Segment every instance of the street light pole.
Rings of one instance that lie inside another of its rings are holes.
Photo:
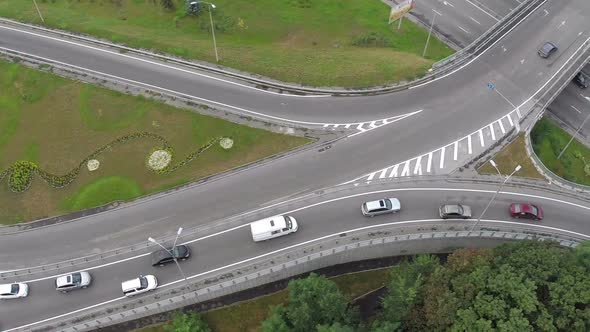
[[[33,0],[35,6],[39,16],[42,22],[44,23],[44,19],[37,4],[36,0]]]
[[[211,26],[212,35],[216,60],[217,63],[219,61],[218,50],[217,50],[215,33],[214,31],[215,29],[212,17],[212,9],[214,9],[217,7],[213,4],[208,2],[202,1],[194,1],[189,4],[191,5],[195,5],[199,3],[203,3],[208,5],[209,7],[210,24]]]
[[[152,237],[148,237],[148,241],[149,241],[158,245],[170,253],[175,263],[181,274],[181,275],[185,282],[189,290],[191,289],[190,285],[175,255],[174,250],[176,246],[177,241],[183,229],[184,228],[180,227],[177,232],[175,240],[171,250],[169,250],[153,238]]]
[[[558,160],[562,156],[565,151],[569,146],[573,140],[577,135],[584,125],[590,116],[590,112],[583,121],[569,141],[563,149],[559,154],[557,158]]]
[[[432,32],[434,23],[435,23],[436,16],[439,14],[433,9],[433,19],[430,27],[429,32],[426,43],[423,53],[422,57],[426,57],[425,56],[429,42]]]
[[[505,179],[500,185],[485,208],[480,215],[477,220],[475,224],[471,226],[470,232],[472,232],[476,226],[477,226],[487,210],[495,199],[501,189],[508,180],[517,172],[522,168],[520,165],[517,165],[513,172],[505,178]],[[496,164],[493,160],[490,160],[490,164],[495,168],[499,175],[501,175],[501,174]]]

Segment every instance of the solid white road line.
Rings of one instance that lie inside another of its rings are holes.
[[[501,40],[511,32],[523,22],[531,15],[536,11],[532,11],[524,17],[518,24],[514,26],[505,33],[481,53],[469,61],[467,63],[444,75],[436,78],[428,82],[409,87],[408,89],[412,89],[417,88],[422,86],[439,80],[451,75],[469,65],[476,60],[481,56],[485,54]],[[542,5],[548,1],[545,0],[541,5]],[[496,21],[500,21],[494,17],[493,17]]]
[[[498,122],[501,130],[502,134],[505,134],[506,132],[501,119],[500,119],[496,122]]]
[[[404,163],[404,166],[402,170],[401,177],[408,176],[410,175],[410,160],[409,160]]]
[[[389,178],[396,177],[398,177],[398,172],[399,164],[395,164],[397,165],[394,165],[392,169],[390,175],[389,173]]]
[[[381,227],[397,225],[413,224],[435,222],[442,222],[442,219],[422,219],[420,220],[412,220],[400,221],[378,224],[342,231],[299,243],[240,261],[187,277],[187,279],[191,279],[195,278],[255,260],[271,256],[281,252],[296,248],[333,237],[339,236],[343,233],[351,233]],[[21,329],[67,316],[120,300],[126,297],[120,297],[106,301],[56,316],[10,329],[3,332],[9,332]],[[527,225],[527,227],[537,228],[567,233],[582,237],[590,238],[590,235],[580,233],[548,226],[544,226],[536,224],[526,224],[517,222],[500,220],[487,219],[483,219],[484,222],[513,225]],[[159,289],[185,281],[180,279],[159,286]],[[397,190],[385,190],[362,194],[349,195],[355,197],[361,195],[366,195],[379,192],[398,191]],[[455,191],[452,189],[446,189],[436,188],[436,190],[450,191]],[[284,213],[287,214],[292,213],[301,209],[298,209]],[[478,190],[465,190],[469,192]],[[490,193],[493,191],[485,191],[484,192]],[[426,189],[433,189],[431,188],[423,188]],[[350,197],[340,198],[345,199]]]
[[[422,175],[422,171],[421,164],[422,156],[419,156],[416,161],[416,165],[415,165],[413,174],[416,175]]]
[[[492,122],[489,126],[489,129],[491,133],[492,140],[496,140],[495,134],[493,126],[493,124]]]
[[[445,192],[459,192],[482,193],[496,193],[492,190],[457,188],[426,187],[428,188],[401,188],[385,189],[360,193],[339,197],[311,204],[284,212],[283,214],[292,214],[304,210],[342,200],[369,195],[376,194],[396,192],[406,192],[419,191],[434,192],[438,191]],[[579,208],[590,211],[590,207],[575,203],[570,202],[563,200],[539,195],[519,193],[507,191],[499,191],[500,194],[550,201]],[[184,244],[189,244],[205,240],[210,238],[219,236],[249,226],[249,224],[244,224],[226,230],[181,243]],[[83,269],[83,271],[94,270],[100,268],[109,266],[120,263],[126,262],[132,259],[143,257],[151,253],[145,253],[113,262]],[[278,206],[298,199],[300,198],[296,197],[286,201],[277,203],[261,208],[246,212],[240,215],[246,215],[276,208]],[[30,283],[50,279],[55,278],[66,273],[66,272],[55,275],[31,280],[21,281],[22,282]],[[397,172],[397,164],[394,168]],[[310,194],[304,196],[309,196]]]
[[[307,98],[330,97],[330,95],[304,95],[284,94],[265,90],[251,86],[220,78],[177,67],[141,58],[118,52],[108,50],[88,45],[67,40],[46,35],[4,26],[0,24],[0,29],[10,30],[31,35],[38,37],[52,40],[85,48],[92,49],[92,50],[138,61],[182,72],[233,85],[265,93],[276,95],[300,98]]]
[[[479,132],[480,143],[481,147],[484,147],[484,145],[483,130],[481,129],[479,129],[478,134]]]
[[[279,117],[266,114],[245,109],[240,107],[234,106],[203,98],[171,90],[161,87],[108,74],[80,67],[30,54],[10,49],[1,46],[0,49],[3,49],[15,52],[42,59],[46,61],[56,63],[74,68],[79,70],[91,72],[108,77],[128,82],[135,85],[163,91],[171,94],[175,94],[209,103],[243,112],[254,115],[259,118],[267,118],[297,124],[320,126],[326,127],[335,124],[314,122],[302,121]],[[374,120],[372,121],[394,120],[388,123],[393,123],[406,117],[420,113],[423,110],[419,110],[414,112],[395,116],[383,119]],[[370,121],[358,123],[361,125],[368,123]],[[355,134],[348,136],[350,137],[355,136]]]

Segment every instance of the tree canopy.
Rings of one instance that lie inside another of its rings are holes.
[[[346,326],[352,323],[353,312],[348,308],[347,300],[337,287],[335,283],[322,276],[312,273],[307,278],[290,281],[288,285],[288,303],[284,306],[277,306],[272,309],[270,317],[262,323],[262,332],[306,332],[320,330],[324,332],[345,332],[352,331]]]
[[[399,324],[402,331],[446,330],[455,331],[590,331],[590,277],[588,273],[590,247],[583,243],[575,251],[552,242],[523,241],[502,245],[494,249],[460,249],[451,254],[444,265],[420,257],[393,270],[388,294],[383,300],[383,314],[374,327],[376,332],[381,323]]]

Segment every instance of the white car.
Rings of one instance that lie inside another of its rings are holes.
[[[25,283],[14,283],[10,284],[0,284],[0,299],[12,299],[26,297],[28,294],[28,285]]]
[[[56,290],[60,291],[65,293],[71,290],[83,288],[87,288],[90,284],[92,279],[90,273],[83,271],[77,272],[61,276],[57,278],[55,282]]]
[[[126,281],[122,283],[122,290],[125,296],[129,297],[147,292],[153,290],[157,288],[158,284],[156,277],[152,275],[140,275],[139,277],[131,280]]]

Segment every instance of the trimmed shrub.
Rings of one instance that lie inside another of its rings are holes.
[[[11,167],[8,181],[10,190],[16,193],[23,192],[29,188],[32,182],[32,178],[34,174],[38,169],[37,165],[29,161],[18,161]]]

